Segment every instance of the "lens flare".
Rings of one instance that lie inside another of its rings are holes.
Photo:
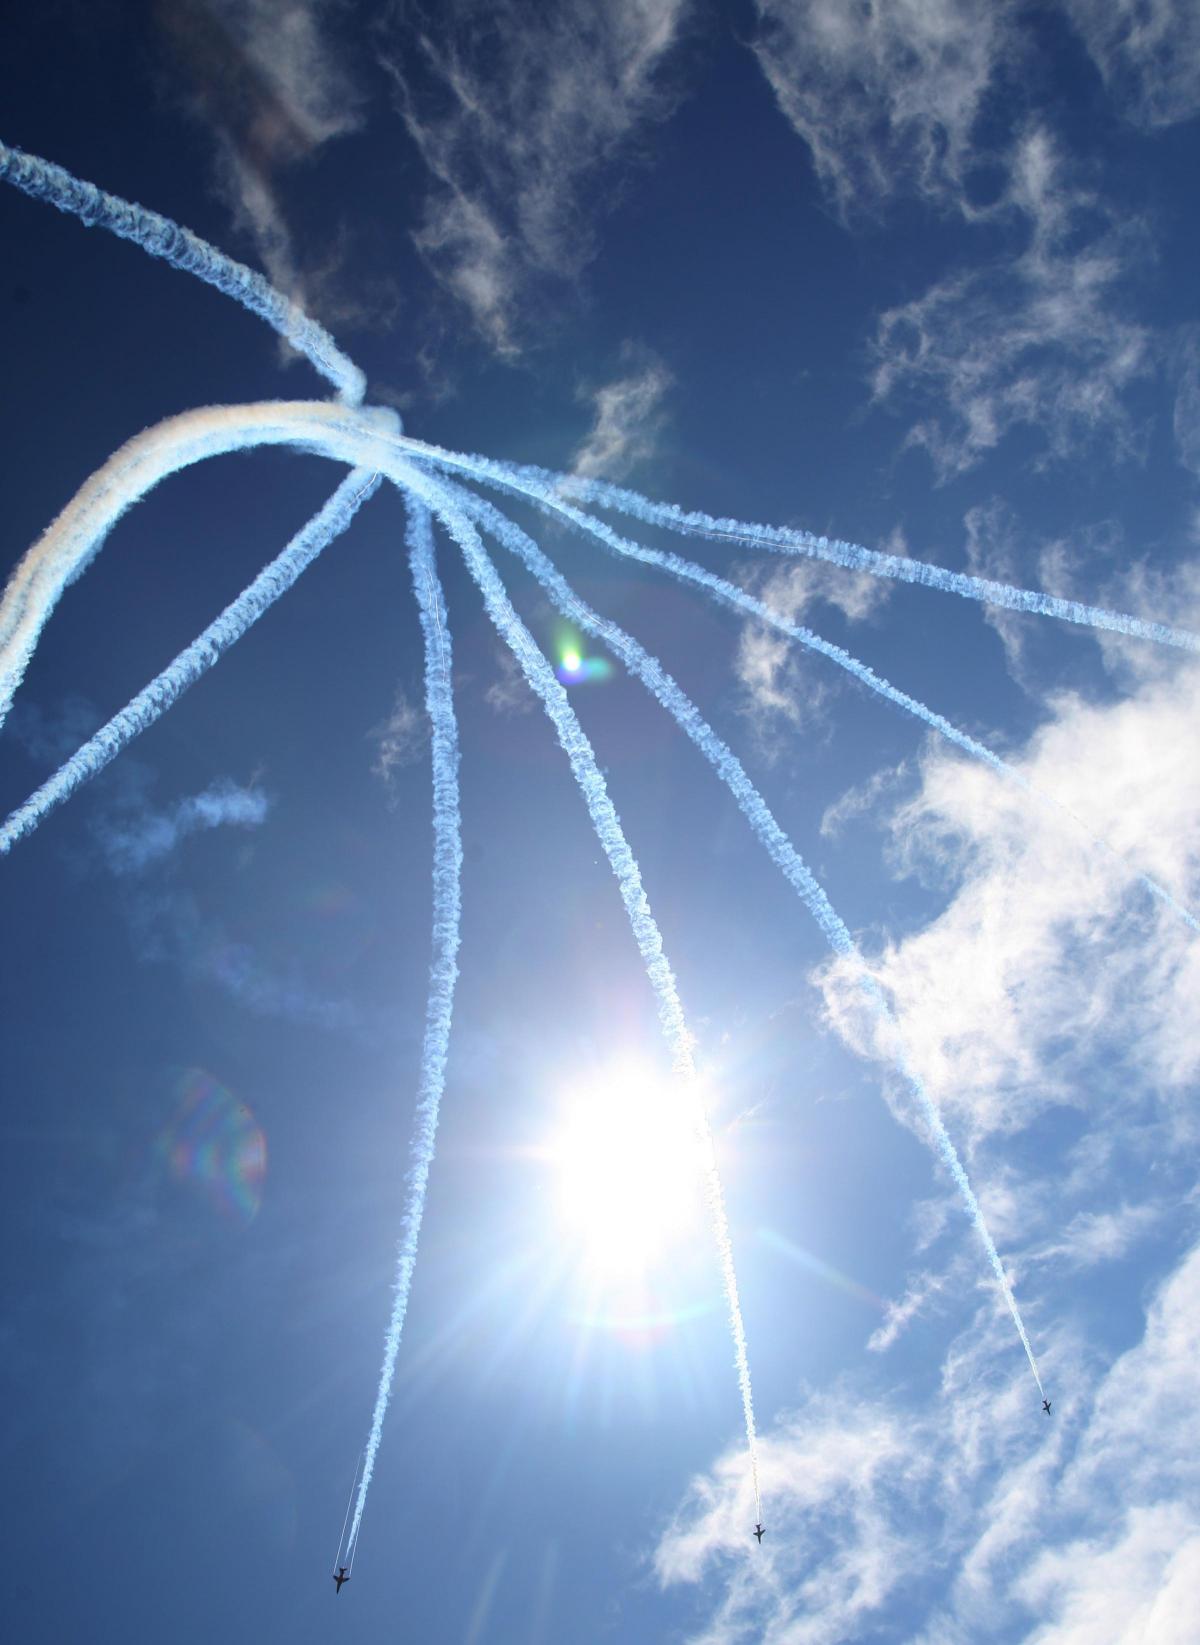
[[[584,654],[581,641],[570,629],[562,629],[556,637],[556,648],[559,660],[555,670],[558,680],[565,685],[602,681],[610,677],[612,673],[612,665],[607,659],[600,657],[589,657]]]
[[[159,1136],[156,1149],[172,1182],[191,1185],[211,1209],[243,1226],[252,1221],[260,1206],[267,1159],[266,1138],[250,1110],[206,1072],[195,1068],[182,1071],[176,1082],[176,1112]]]

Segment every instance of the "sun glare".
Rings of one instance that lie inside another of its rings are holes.
[[[547,1152],[558,1173],[558,1209],[563,1229],[578,1247],[586,1267],[596,1278],[618,1280],[646,1273],[677,1243],[700,1227],[703,1206],[702,1157],[684,1094],[669,1077],[625,1066],[586,1086],[574,1086],[564,1098],[559,1128]]]

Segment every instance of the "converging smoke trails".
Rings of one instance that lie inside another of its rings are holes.
[[[419,612],[425,650],[425,692],[432,739],[434,859],[433,880],[433,950],[420,1075],[391,1314],[386,1334],[383,1363],[347,1546],[352,1565],[393,1381],[410,1292],[435,1145],[450,1037],[460,935],[462,854],[458,776],[459,748],[451,685],[449,631],[446,623],[443,592],[436,571],[430,515],[423,503],[409,499],[408,532],[411,574]]]
[[[733,1342],[756,1508],[761,1520],[756,1431],[748,1356],[727,1217],[712,1135],[697,1087],[691,1039],[674,978],[631,851],[588,740],[553,669],[517,615],[471,521],[452,493],[407,464],[396,464],[389,472],[396,483],[417,493],[436,514],[459,547],[483,598],[489,617],[511,651],[554,726],[586,804],[599,841],[613,869],[646,970],[658,1002],[660,1021],[671,1052],[675,1070],[689,1096],[694,1128],[703,1151],[709,1211],[719,1258]]]
[[[82,182],[61,168],[0,143],[0,178],[92,226],[99,225],[211,284],[266,320],[336,386],[344,404],[281,403],[202,410],[171,419],[123,446],[83,487],[16,567],[0,600],[0,725],[63,588],[81,574],[120,515],[170,473],[223,452],[283,443],[353,466],[353,471],[321,511],[210,627],[2,826],[3,852],[171,705],[297,578],[386,476],[407,495],[410,565],[424,640],[426,704],[433,730],[433,952],[418,1097],[393,1305],[369,1436],[352,1487],[338,1552],[351,1569],[389,1398],[411,1285],[445,1077],[459,944],[461,855],[457,739],[442,592],[435,571],[431,512],[459,547],[492,620],[554,726],[613,871],[648,975],[677,1074],[692,1098],[694,1128],[704,1147],[708,1200],[729,1313],[756,1505],[761,1520],[755,1423],[745,1336],[716,1151],[696,1081],[691,1042],[675,981],[633,857],[588,741],[553,670],[516,614],[473,522],[479,522],[522,560],[566,616],[609,646],[679,723],[728,786],[760,842],[813,915],[833,951],[851,961],[982,1241],[1040,1390],[1041,1377],[1011,1288],[963,1167],[924,1084],[904,1058],[888,999],[856,950],[849,932],[734,755],[661,665],[624,631],[586,606],[526,534],[490,503],[435,475],[440,470],[519,495],[569,521],[617,553],[660,567],[827,656],[875,691],[1032,792],[1037,791],[996,755],[837,647],[779,618],[760,601],[686,560],[636,545],[567,500],[571,496],[673,531],[804,556],[993,604],[1200,652],[1200,635],[800,531],[749,524],[657,503],[606,482],[455,453],[403,437],[396,413],[361,406],[366,379],[326,333],[262,278],[167,219]],[[1155,881],[1144,882],[1195,927],[1196,923]]]
[[[868,969],[843,921],[738,760],[663,666],[623,629],[594,611],[575,592],[528,535],[492,505],[453,486],[459,504],[525,564],[563,616],[604,643],[649,690],[698,748],[730,791],[759,840],[813,916],[833,951],[851,960],[868,999],[897,1049],[895,1059],[916,1099],[938,1149],[957,1186],[982,1243],[1012,1317],[1038,1387],[1042,1389],[1038,1368],[1015,1297],[977,1200],[940,1115],[921,1078],[910,1068],[899,1044],[898,1028],[885,996]]]
[[[378,489],[381,475],[356,468],[321,509],[202,634],[83,745],[0,826],[0,852],[7,853],[18,839],[29,833],[82,783],[99,773],[134,738],[147,729],[217,662],[296,580],[331,541],[346,530],[361,504]]]
[[[1110,631],[1200,653],[1200,634],[1042,593],[950,571],[931,563],[873,551],[862,546],[788,528],[761,526],[682,510],[675,504],[656,504],[636,493],[609,483],[527,465],[512,464],[407,439],[402,442],[411,453],[434,466],[452,469],[537,500],[573,494],[607,508],[686,535],[731,540],[779,553],[826,560],[843,568],[928,587],[1015,611],[1051,616],[1066,622]]]
[[[1042,804],[1067,817],[1095,847],[1125,868],[1131,867],[1121,852],[1091,830],[1074,812],[1033,783],[984,744],[964,732],[940,714],[898,688],[845,649],[784,618],[760,600],[703,567],[671,551],[655,550],[620,535],[602,520],[540,490],[530,497],[542,511],[564,520],[618,556],[656,567],[680,581],[701,587],[717,601],[759,621],[838,665],[869,689],[938,732],[945,739],[988,766]],[[1135,867],[1134,871],[1143,887],[1200,935],[1200,921],[1155,879]],[[516,489],[488,476],[486,482],[506,491]]]
[[[541,484],[489,461],[446,454],[400,436],[395,423],[375,412],[359,413],[318,404],[275,403],[257,407],[215,409],[174,419],[125,447],[77,497],[18,568],[0,610],[0,642],[11,629],[26,656],[59,590],[84,566],[119,513],[167,472],[220,451],[260,444],[289,443],[363,465],[368,460],[406,490],[418,489],[428,500],[438,494],[396,455],[398,451],[526,495],[618,548],[649,559],[650,553],[627,544],[607,527],[553,495]],[[945,1134],[921,1084],[907,1068],[905,1072],[940,1148]],[[980,1225],[996,1274],[1011,1308],[1036,1377],[1037,1369],[999,1261]],[[971,1190],[951,1148],[945,1159],[978,1225],[982,1223]],[[923,708],[866,671],[858,676],[915,713]],[[1137,620],[1106,612],[1104,626],[1135,631]],[[954,729],[926,709],[920,715],[946,734]],[[1145,625],[1145,638],[1158,639],[1166,632],[1161,625]],[[835,925],[825,933],[837,951],[845,952]],[[715,578],[721,597],[738,596],[739,591]],[[826,653],[846,666],[856,661],[832,647]],[[761,602],[752,602],[753,614],[771,620]],[[967,739],[962,745],[987,757],[987,752]],[[687,564],[690,580],[709,582]],[[19,633],[22,618],[33,636]],[[12,672],[3,648],[0,661]],[[528,660],[517,650],[524,669]]]
[[[60,592],[91,561],[117,517],[166,476],[205,457],[264,444],[288,444],[378,470],[443,516],[485,595],[485,603],[554,722],[615,873],[659,1004],[659,1013],[680,1074],[694,1081],[690,1041],[674,981],[634,862],[587,741],[552,669],[512,610],[474,528],[431,477],[398,456],[397,420],[375,409],[358,412],[317,402],[273,402],[258,406],[211,408],[171,418],[127,443],[84,486],[18,566],[0,604],[0,678],[6,673],[14,688]],[[721,1190],[708,1124],[697,1101],[697,1126],[708,1160],[707,1188],[725,1285],[757,1501],[757,1452],[746,1346]],[[9,659],[15,649],[20,668]]]
[[[367,386],[363,372],[341,352],[330,335],[258,273],[238,263],[175,222],[137,204],[109,194],[52,163],[0,142],[0,178],[30,195],[80,219],[87,227],[98,226],[139,245],[143,250],[208,283],[261,318],[308,360],[338,390],[340,398],[351,406],[361,404]]]

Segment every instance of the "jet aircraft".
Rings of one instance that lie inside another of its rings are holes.
[[[1051,1411],[1051,1402],[1044,1397],[1042,1403],[1044,1412],[1049,1415]]]
[[[753,1533],[760,1544],[765,1531],[765,1527],[759,1521],[756,1525]]]
[[[342,1585],[350,1579],[346,1567],[339,1567],[337,1574],[333,1576],[336,1586],[337,1593],[340,1594],[340,1590]]]

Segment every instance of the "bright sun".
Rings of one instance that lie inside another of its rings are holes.
[[[703,1206],[702,1157],[686,1095],[671,1078],[634,1066],[615,1067],[593,1084],[573,1088],[564,1096],[559,1127],[547,1152],[557,1170],[559,1214],[570,1237],[579,1244],[586,1266],[597,1278],[619,1280],[649,1271],[673,1245],[698,1229]]]

